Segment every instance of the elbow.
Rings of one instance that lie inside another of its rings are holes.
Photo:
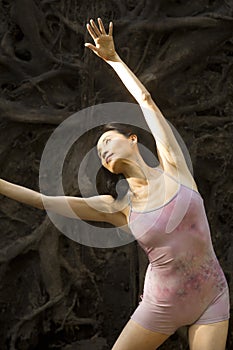
[[[153,101],[151,95],[148,91],[144,92],[142,94],[142,99],[143,103],[146,103],[148,105],[152,105]]]
[[[43,198],[41,198],[45,196],[43,195],[39,193],[38,192],[38,196],[36,198],[34,206],[38,209],[43,210],[45,209],[43,202]]]

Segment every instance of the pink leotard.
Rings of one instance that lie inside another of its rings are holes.
[[[137,308],[131,316],[133,320],[148,330],[166,334],[173,334],[180,326],[195,324],[207,324],[222,321],[229,318],[229,296],[227,283],[212,246],[210,231],[205,211],[203,200],[199,192],[195,191],[184,185],[180,184],[179,189],[169,202],[158,208],[144,212],[136,211],[131,207],[129,222],[132,233],[148,256],[149,262],[145,278],[142,300]]]

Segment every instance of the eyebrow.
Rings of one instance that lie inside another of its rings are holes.
[[[99,150],[97,146],[97,150],[99,154],[102,153],[100,152],[101,148],[99,148]],[[106,139],[107,137],[108,139],[108,136],[107,136],[102,140],[102,144]]]
[[[109,136],[106,136],[102,141],[102,143],[106,140]]]

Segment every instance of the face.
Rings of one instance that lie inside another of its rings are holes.
[[[97,150],[103,166],[113,173],[119,173],[123,172],[122,169],[123,164],[128,161],[132,155],[134,151],[133,146],[136,142],[136,135],[132,135],[128,137],[122,134],[115,130],[111,130],[104,133],[99,139],[97,145]]]

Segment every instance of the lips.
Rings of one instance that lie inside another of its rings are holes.
[[[113,153],[109,155],[105,158],[105,162],[108,164],[111,159],[111,158],[113,155]]]

